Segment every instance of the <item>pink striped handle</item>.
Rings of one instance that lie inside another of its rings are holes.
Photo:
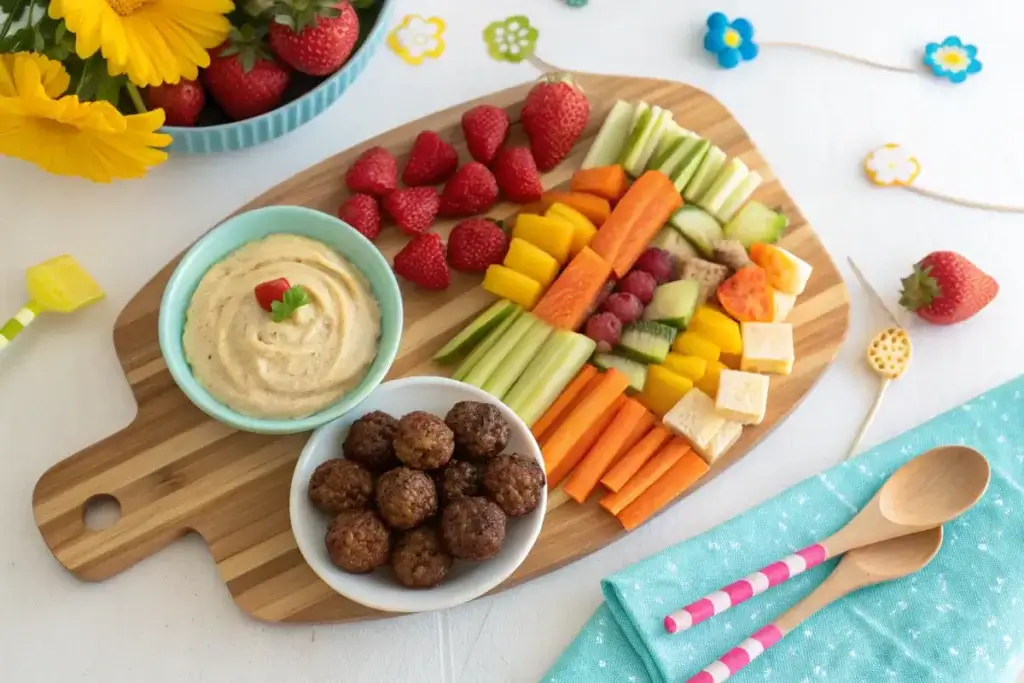
[[[760,629],[736,647],[731,650],[697,674],[688,679],[687,683],[721,683],[726,680],[760,656],[764,651],[779,641],[784,635],[780,628],[773,624],[769,624]]]
[[[768,589],[822,563],[827,558],[827,550],[822,544],[814,544],[803,549],[748,576],[706,596],[666,616],[664,620],[664,626],[667,632],[671,634],[684,631],[747,600],[764,592]]]

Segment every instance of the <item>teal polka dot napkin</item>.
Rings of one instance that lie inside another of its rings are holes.
[[[905,579],[862,590],[823,610],[729,680],[741,683],[897,682],[1010,683],[1024,664],[1024,376],[978,397],[867,453],[803,482],[774,499],[702,535],[668,549],[602,581],[605,601],[542,681],[546,683],[682,683],[809,593],[836,565],[828,562],[685,632],[669,636],[663,629],[664,615],[834,532],[852,518],[896,468],[924,450],[943,444],[968,444],[983,453],[992,465],[992,483],[982,500],[969,512],[946,526],[943,548],[927,568]]]

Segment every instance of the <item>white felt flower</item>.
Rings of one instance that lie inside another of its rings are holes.
[[[444,20],[437,17],[432,17],[428,19],[418,15],[410,14],[403,19],[399,26],[394,29],[388,38],[388,46],[410,65],[418,65],[428,58],[437,59],[445,50],[445,44],[443,36],[446,26]]]
[[[864,169],[870,181],[878,186],[910,186],[920,173],[921,168],[919,161],[900,145],[889,143],[868,154],[864,161]]]

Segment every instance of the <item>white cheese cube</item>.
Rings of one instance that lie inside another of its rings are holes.
[[[743,426],[738,422],[726,420],[711,442],[706,453],[701,454],[709,465],[713,464],[723,456],[739,439],[742,434]]]
[[[707,452],[713,439],[725,422],[725,418],[716,411],[714,401],[698,389],[691,389],[664,415],[663,422],[665,427],[687,439],[696,452],[707,460]]]
[[[769,390],[769,379],[766,375],[732,370],[723,370],[720,375],[719,388],[716,399],[716,410],[728,420],[750,425],[760,424],[765,416]]]
[[[792,325],[788,323],[776,323],[744,322],[740,326],[743,346],[740,369],[746,371],[785,375],[791,374],[795,357]]]
[[[773,317],[772,322],[784,322],[795,306],[796,300],[796,295],[785,293],[773,288]]]

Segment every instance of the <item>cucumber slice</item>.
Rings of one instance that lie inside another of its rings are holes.
[[[658,322],[642,321],[629,326],[624,330],[619,343],[616,348],[619,354],[640,363],[655,364],[661,363],[667,355],[676,334],[676,329]]]
[[[677,123],[673,122],[663,130],[655,149],[647,165],[647,170],[659,169],[664,163],[673,149],[674,149],[682,142],[694,136],[693,133],[683,128]]]
[[[736,213],[750,198],[762,182],[762,177],[756,172],[750,172],[746,178],[732,193],[726,200],[718,211],[713,215],[724,223],[730,220]]]
[[[700,286],[697,281],[684,279],[665,283],[656,288],[652,299],[644,311],[642,320],[662,323],[678,329],[686,329],[698,303],[700,291]]]
[[[523,315],[524,311],[518,305],[511,314],[487,335],[483,341],[476,346],[451,375],[452,379],[463,380],[469,373],[518,319]]]
[[[659,107],[655,106],[642,113],[634,127],[626,146],[620,157],[620,163],[626,171],[634,178],[641,174],[654,150],[662,131],[667,123],[671,121],[671,113]]]
[[[507,354],[493,374],[487,379],[482,388],[496,398],[500,399],[508,392],[553,331],[552,327],[538,320],[516,344],[514,348]]]
[[[725,225],[724,234],[725,238],[739,241],[744,247],[748,248],[755,243],[775,243],[780,239],[788,224],[788,220],[785,215],[770,209],[759,201],[750,201],[740,209],[736,215]]]
[[[672,259],[675,272],[679,272],[682,262],[698,256],[696,249],[680,232],[670,226],[664,226],[649,245],[667,251]]]
[[[506,299],[502,299],[495,302],[451,339],[433,355],[433,360],[441,364],[450,364],[458,357],[472,348],[484,338],[520,306]]]
[[[497,342],[480,360],[465,377],[462,381],[482,389],[490,378],[498,369],[505,359],[517,346],[534,326],[541,324],[536,317],[528,313],[523,313],[501,337]]]
[[[613,368],[621,372],[628,378],[630,388],[638,392],[642,391],[645,384],[647,372],[647,366],[643,363],[610,353],[596,353],[592,359],[593,365],[603,371]]]
[[[719,147],[711,146],[697,171],[687,185],[684,192],[684,199],[688,202],[694,202],[706,192],[726,162],[726,155]]]
[[[674,214],[669,221],[670,225],[682,233],[694,246],[703,257],[710,259],[713,255],[713,246],[715,242],[723,238],[723,231],[720,225],[713,217],[696,206],[686,205]]]
[[[726,163],[717,175],[712,183],[702,196],[697,199],[696,203],[703,208],[710,214],[714,216],[732,193],[746,178],[749,174],[749,170],[743,162],[737,158],[733,158]]]
[[[556,330],[545,342],[516,382],[503,398],[503,402],[529,426],[533,425],[551,405],[583,366],[596,347],[595,342],[581,334],[566,330]]]
[[[711,147],[711,143],[705,139],[696,138],[696,144],[690,149],[685,154],[676,167],[671,176],[675,187],[681,193],[697,172]]]
[[[634,110],[629,132],[622,146],[614,163],[624,165],[631,151],[638,143],[645,132],[649,132],[649,128],[653,125],[653,114],[652,107],[645,102],[640,101]]]
[[[614,164],[625,146],[627,140],[634,123],[634,116],[637,106],[632,103],[619,100],[613,105],[586,155],[582,164],[582,168],[591,168]]]

